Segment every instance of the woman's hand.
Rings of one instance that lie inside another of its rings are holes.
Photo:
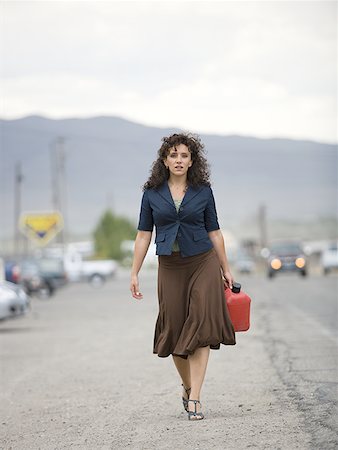
[[[140,300],[144,297],[143,296],[139,291],[139,288],[138,275],[132,275],[131,278],[130,290],[134,298]]]
[[[224,271],[223,278],[224,284],[231,289],[232,289],[233,285],[234,279],[230,271],[226,271],[225,273]]]

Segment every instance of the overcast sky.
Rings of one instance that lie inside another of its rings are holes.
[[[337,2],[333,1],[170,1],[97,1],[1,1],[1,118],[15,118],[31,114],[41,114],[53,118],[115,115],[146,124],[158,126],[174,126],[197,132],[249,135],[264,137],[285,137],[337,142]]]

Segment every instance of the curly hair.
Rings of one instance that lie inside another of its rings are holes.
[[[183,144],[187,146],[191,154],[191,158],[193,162],[192,166],[188,169],[187,176],[187,182],[189,186],[194,186],[205,185],[210,186],[210,170],[209,165],[204,155],[205,149],[198,135],[194,135],[191,133],[175,133],[167,137],[162,138],[163,143],[158,151],[158,158],[153,162],[150,176],[146,183],[142,187],[143,191],[150,188],[157,189],[163,182],[169,178],[169,171],[164,164],[164,160],[167,156],[172,148],[178,145]]]

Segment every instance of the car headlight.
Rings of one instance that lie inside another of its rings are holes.
[[[271,260],[270,264],[273,269],[277,270],[281,268],[282,264],[280,260],[281,259],[275,258]]]
[[[295,262],[295,265],[299,268],[303,268],[305,265],[305,259],[302,257],[298,257]]]

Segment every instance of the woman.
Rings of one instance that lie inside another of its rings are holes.
[[[208,164],[203,154],[204,147],[199,138],[189,134],[174,134],[164,138],[150,176],[144,186],[132,268],[130,290],[135,300],[144,298],[139,290],[138,275],[150,244],[154,224],[156,228],[156,253],[158,257],[158,290],[159,312],[155,328],[153,352],[162,358],[172,355],[174,363],[181,378],[183,389],[182,402],[190,420],[199,420],[204,418],[201,408],[200,393],[207,366],[210,349],[220,349],[220,344],[229,345],[236,345],[234,329],[229,317],[224,294],[224,283],[231,288],[233,281],[226,255],[223,237],[219,226],[213,193],[210,185]]]

